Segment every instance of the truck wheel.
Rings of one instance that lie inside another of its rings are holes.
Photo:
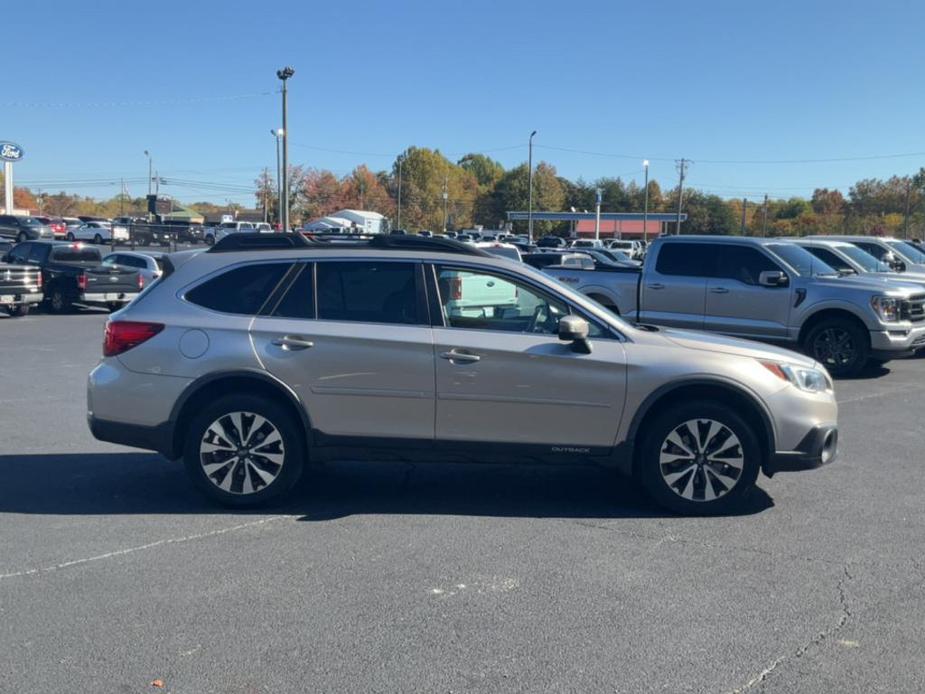
[[[47,295],[47,302],[52,313],[59,314],[66,313],[73,307],[69,297],[59,288],[54,288]]]
[[[68,232],[66,235],[66,240],[70,242],[74,242],[75,240],[75,236],[72,232]]]
[[[94,238],[93,239],[93,243],[97,245],[101,245],[103,242],[103,240],[100,234],[95,234]]]
[[[870,353],[869,335],[852,321],[839,318],[832,318],[820,322],[807,333],[803,344],[805,353],[824,365],[833,377],[850,377],[858,375],[867,363]]]
[[[17,241],[18,243],[22,243],[28,240],[28,235],[24,232],[20,232],[17,237]]]
[[[115,312],[122,308],[123,304],[118,302],[110,302],[106,305],[111,314]]]
[[[184,464],[193,482],[205,495],[223,505],[240,508],[258,506],[289,491],[302,475],[304,453],[299,426],[285,409],[269,399],[246,395],[229,395],[212,402],[195,415],[189,426],[184,447]]]
[[[721,403],[705,401],[679,405],[659,415],[645,431],[638,467],[640,480],[653,499],[661,506],[677,513],[688,515],[712,515],[732,512],[754,486],[760,467],[762,454],[755,431],[732,408]]]
[[[28,315],[30,311],[30,305],[26,304],[22,304],[11,307],[10,311],[10,315],[14,317],[23,317]]]
[[[214,236],[210,235],[207,235],[204,239],[205,244],[209,246],[212,246],[215,242]]]

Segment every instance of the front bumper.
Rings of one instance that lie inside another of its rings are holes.
[[[838,431],[836,426],[818,426],[809,431],[793,451],[777,451],[771,455],[763,466],[764,473],[770,477],[779,472],[801,471],[815,469],[834,461],[837,456]]]
[[[875,357],[881,357],[895,358],[911,354],[921,348],[925,347],[925,325],[916,324],[913,328],[907,322],[885,330],[870,331],[871,345],[872,352]]]

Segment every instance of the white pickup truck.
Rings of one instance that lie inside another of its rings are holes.
[[[882,362],[925,348],[925,290],[918,284],[866,279],[862,276],[844,277],[805,249],[783,239],[712,236],[662,237],[651,244],[642,268],[620,268],[584,270],[559,265],[545,268],[546,273],[591,297],[614,312],[641,323],[711,331],[798,347],[825,365],[834,376],[856,375],[871,360]]]

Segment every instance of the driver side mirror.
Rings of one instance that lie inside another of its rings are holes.
[[[589,326],[588,322],[579,316],[569,315],[563,317],[559,320],[558,327],[558,336],[560,340],[567,341],[572,343],[571,348],[574,352],[585,354],[590,354],[592,350],[591,344],[588,340],[589,330]]]
[[[760,271],[758,282],[760,286],[769,287],[785,287],[789,285],[789,278],[783,271]]]

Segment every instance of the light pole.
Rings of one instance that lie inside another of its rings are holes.
[[[595,239],[598,240],[600,239],[600,220],[602,197],[602,189],[597,187],[596,192],[596,206],[595,229]]]
[[[645,175],[644,176],[644,199],[643,238],[644,244],[647,243],[647,229],[648,201],[649,194],[648,189],[649,160],[644,160],[643,163]]]
[[[148,189],[148,195],[150,196],[152,192],[153,168],[153,161],[151,156],[148,150],[144,150],[144,153],[147,157],[149,161]]]
[[[397,203],[397,228],[402,230],[401,221],[401,203],[402,181],[402,170],[404,155],[400,154],[398,157],[398,180]]]
[[[445,235],[447,231],[448,211],[448,171],[445,175],[445,179],[443,193],[442,195],[444,204],[443,227],[443,232]]]
[[[282,186],[281,219],[283,232],[289,232],[289,199],[288,176],[288,138],[287,115],[287,82],[294,74],[294,69],[288,66],[277,71],[277,76],[282,82]]]
[[[282,128],[269,130],[276,140],[276,172],[277,192],[278,214],[277,222],[281,223],[280,207],[282,199],[281,191],[282,183],[280,160],[280,143],[283,132]]]
[[[532,155],[532,146],[533,138],[536,134],[536,129],[529,135],[528,148],[528,167],[529,171],[528,178],[528,243],[532,244],[533,240],[532,197],[533,199],[533,178]]]

